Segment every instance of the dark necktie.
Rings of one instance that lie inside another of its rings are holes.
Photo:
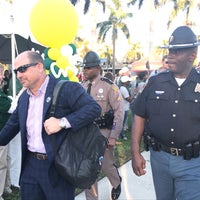
[[[91,90],[92,83],[90,83],[88,84],[87,93],[90,94]]]

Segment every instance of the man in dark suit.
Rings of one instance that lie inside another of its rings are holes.
[[[59,97],[57,109],[55,113],[56,118],[50,116],[49,110],[52,99],[53,90],[58,80],[46,75],[42,57],[38,53],[31,51],[26,51],[17,56],[14,63],[15,72],[23,87],[27,88],[20,96],[17,107],[0,133],[0,145],[6,145],[19,131],[21,132],[22,152],[22,163],[20,181],[20,194],[22,200],[73,200],[75,188],[58,174],[53,163],[55,155],[52,146],[52,137],[55,137],[58,148],[64,138],[66,132],[65,129],[71,128],[76,131],[77,130],[91,122],[101,114],[101,108],[85,91],[79,83],[71,82],[70,81],[64,85],[62,92]]]

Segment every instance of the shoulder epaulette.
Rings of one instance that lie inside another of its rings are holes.
[[[167,69],[168,70],[165,70],[155,75],[158,76],[162,76],[163,74],[167,74],[171,71]]]
[[[114,84],[113,81],[112,81],[109,79],[105,77],[101,77],[101,79],[99,80],[104,81],[110,84]]]

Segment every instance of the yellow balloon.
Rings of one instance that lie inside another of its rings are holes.
[[[69,78],[74,76],[75,75],[73,71],[70,69],[68,69],[67,74],[68,72],[68,76]]]
[[[78,77],[74,76],[73,76],[69,78],[69,80],[75,82],[79,82],[79,81]]]
[[[48,51],[48,57],[53,60],[57,60],[60,56],[61,58],[61,54],[59,49],[55,48],[50,48]]]
[[[68,44],[73,41],[77,33],[78,29],[78,15],[74,7],[69,0],[39,0],[38,2],[33,8],[30,15],[30,28],[32,32],[32,33],[39,42],[45,46],[50,47],[55,47],[59,48],[64,44]]]
[[[61,57],[56,60],[56,64],[59,68],[64,69],[66,69],[70,64],[68,58],[64,57]]]

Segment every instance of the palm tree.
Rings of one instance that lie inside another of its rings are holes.
[[[127,52],[125,57],[124,58],[126,63],[131,63],[137,60],[140,60],[143,55],[143,50],[140,45],[140,42],[138,42],[130,44],[130,48]]]
[[[85,0],[84,11],[84,13],[85,15],[88,11],[89,10],[91,1],[89,0]],[[91,0],[98,3],[102,5],[103,8],[103,12],[105,12],[105,1],[103,0]],[[73,5],[75,6],[80,0],[70,0]]]
[[[113,74],[115,74],[115,56],[116,40],[118,36],[118,29],[122,31],[127,39],[131,38],[130,37],[130,33],[126,23],[124,21],[126,18],[131,17],[132,17],[132,13],[125,13],[122,9],[121,1],[117,0],[113,0],[114,7],[107,5],[111,13],[107,21],[103,21],[96,24],[98,25],[96,26],[99,31],[98,37],[98,41],[103,43],[104,42],[108,32],[111,31],[112,31],[112,36],[113,54],[112,59],[113,59],[112,63],[113,67]]]
[[[200,10],[200,2],[196,0],[159,0],[152,0],[152,3],[154,3],[155,8],[159,8],[166,5],[168,3],[173,3],[173,9],[170,14],[169,16],[168,27],[169,27],[174,19],[177,15],[178,13],[183,12],[185,13],[185,25],[192,26],[190,25],[194,25],[194,23],[191,19],[190,16],[194,8],[196,8]],[[128,2],[128,6],[135,5],[137,1],[139,3],[138,6],[139,10],[142,7],[144,0],[130,0],[130,2]]]
[[[144,0],[131,0],[126,4],[129,6],[133,5],[133,6],[138,2],[139,3],[138,6],[139,9],[142,7]],[[153,1],[155,8],[159,6],[160,4],[158,0],[154,0],[154,3]],[[167,1],[165,0],[161,1],[163,2]]]
[[[180,12],[184,12],[185,14],[185,25],[191,26],[195,25],[191,18],[191,14],[195,7],[196,8],[200,10],[200,2],[199,2],[195,0],[175,0],[173,2],[174,4],[173,8],[174,8],[170,14],[169,20],[168,23],[168,27],[170,26],[173,20],[177,15]]]

